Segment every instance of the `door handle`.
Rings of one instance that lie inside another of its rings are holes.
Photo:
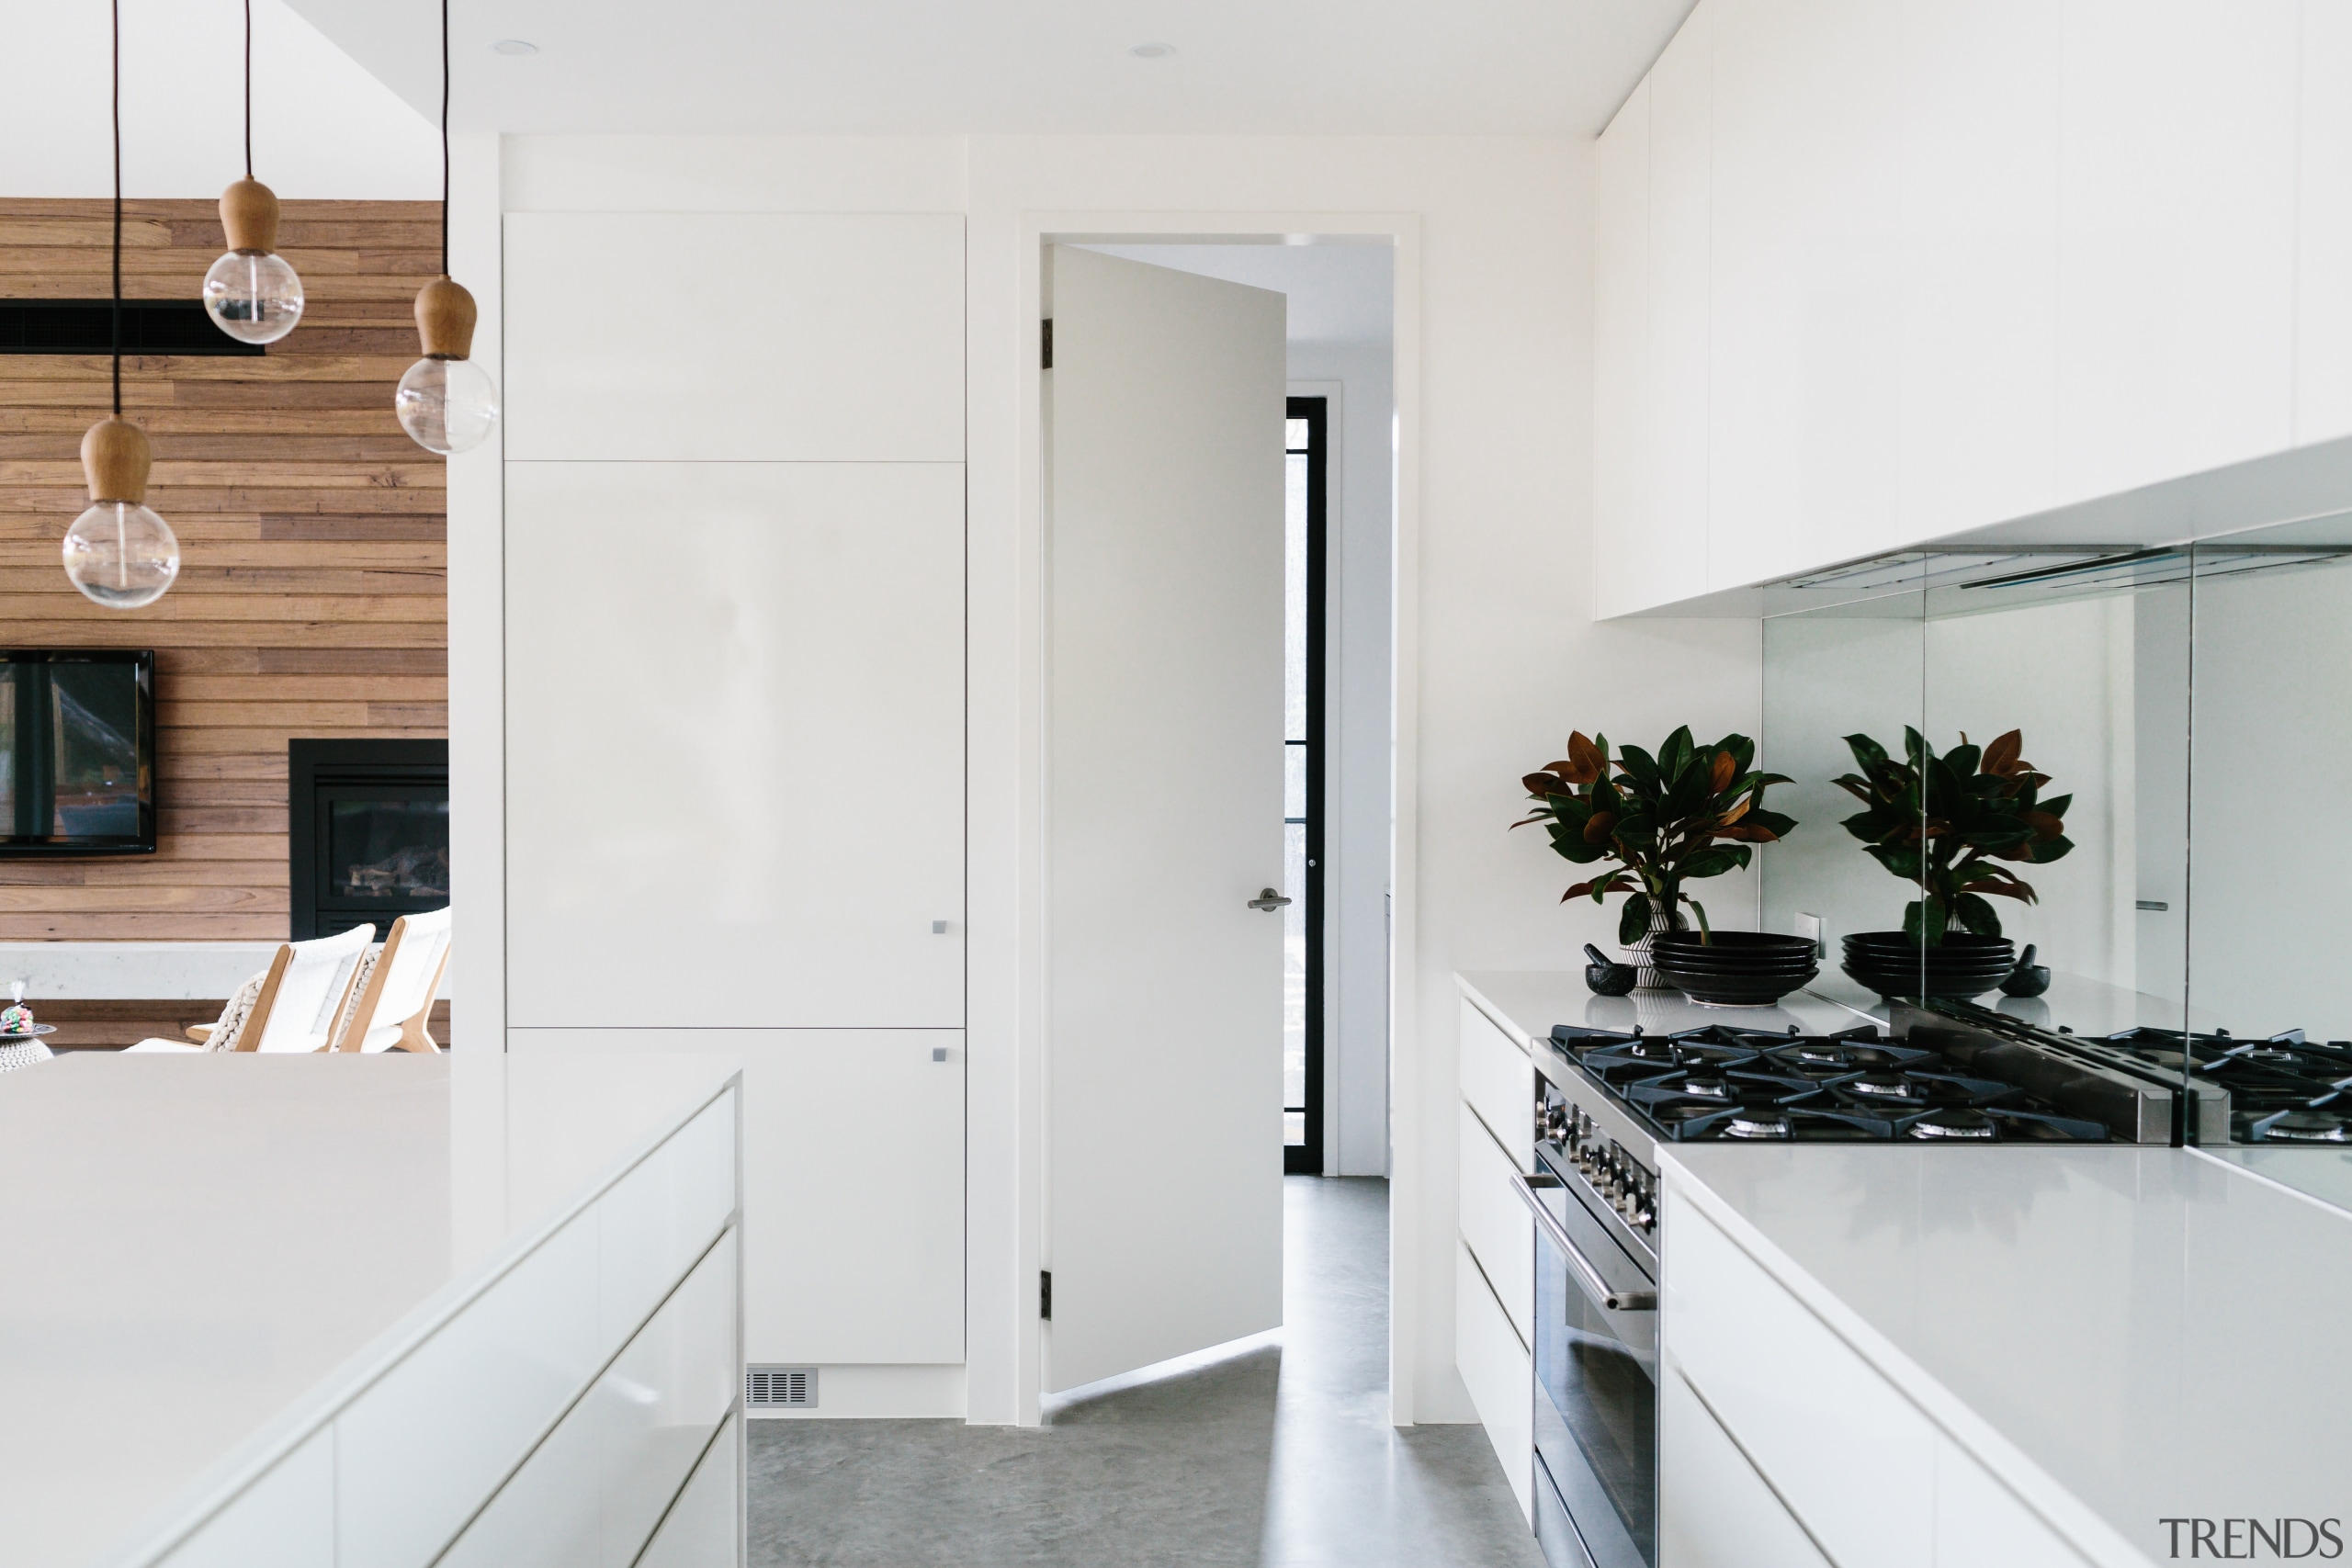
[[[1657,1297],[1654,1292],[1621,1291],[1611,1285],[1569,1235],[1563,1224],[1536,1196],[1530,1178],[1515,1171],[1510,1176],[1511,1186],[1529,1209],[1552,1245],[1563,1255],[1570,1272],[1588,1297],[1607,1310],[1621,1312],[1650,1312],[1657,1309]],[[1546,1180],[1547,1187],[1557,1183]]]
[[[1280,895],[1275,888],[1269,886],[1262,889],[1260,897],[1248,901],[1248,907],[1256,909],[1271,911],[1290,905],[1293,901],[1290,897]]]

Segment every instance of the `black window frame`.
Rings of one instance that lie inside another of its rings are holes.
[[[1291,396],[1286,398],[1286,419],[1306,422],[1306,736],[1302,742],[1284,738],[1285,745],[1303,744],[1306,751],[1305,795],[1305,884],[1301,892],[1306,944],[1304,1016],[1306,1065],[1304,1107],[1284,1106],[1285,1112],[1303,1111],[1304,1134],[1301,1143],[1284,1143],[1284,1174],[1321,1175],[1325,1166],[1326,1071],[1325,986],[1326,754],[1325,737],[1328,626],[1329,440],[1329,398],[1322,396]],[[1285,424],[1285,457],[1303,449],[1290,447]]]

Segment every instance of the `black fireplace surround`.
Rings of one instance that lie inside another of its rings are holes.
[[[335,935],[364,922],[375,923],[379,940],[394,918],[440,908],[449,903],[449,810],[447,742],[444,739],[298,739],[289,740],[289,880],[291,938],[298,941]]]

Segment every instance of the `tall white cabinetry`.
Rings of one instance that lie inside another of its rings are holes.
[[[746,1347],[752,1362],[820,1366],[819,1414],[960,1414],[964,1026],[964,504],[962,218],[934,215],[512,213],[505,223],[507,945],[510,1051],[723,1051],[744,1064]],[[659,231],[663,254],[694,258],[684,284],[646,271],[647,235]]]
[[[1601,138],[1596,191],[1600,609],[1616,615],[1849,559],[2352,433],[2352,115],[2338,86],[2352,65],[2352,14],[2337,0],[1703,0]]]

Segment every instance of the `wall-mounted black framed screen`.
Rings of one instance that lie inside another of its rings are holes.
[[[158,845],[155,779],[154,657],[153,650],[0,649],[0,857],[154,853]]]

